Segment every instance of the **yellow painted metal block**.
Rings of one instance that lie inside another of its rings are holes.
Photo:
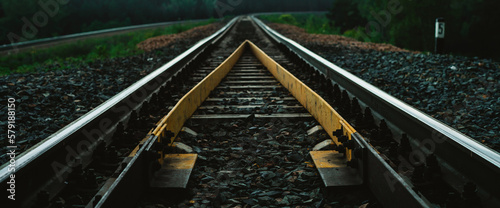
[[[276,62],[251,42],[249,42],[249,47],[254,54],[273,75],[283,86],[289,90],[291,94],[295,97],[322,126],[331,138],[337,145],[341,144],[333,134],[333,132],[342,127],[344,128],[344,135],[346,135],[350,138],[352,134],[357,131],[337,113],[327,102],[311,89],[297,78]],[[346,159],[351,160],[351,150],[346,150]]]
[[[341,144],[333,134],[334,131],[343,127],[345,136],[346,134],[351,140],[351,134],[356,132],[329,104],[316,93],[281,66],[250,41],[247,40],[239,46],[237,50],[220,65],[199,83],[178,102],[169,113],[158,123],[156,128],[152,131],[154,135],[158,136],[159,141],[163,140],[166,131],[171,131],[174,135],[169,142],[171,144],[185,123],[208,96],[213,89],[215,89],[240,58],[246,47],[248,47],[260,61],[273,75],[282,85],[288,89],[291,93],[309,112],[323,127],[333,141],[338,145]],[[347,159],[351,160],[351,151],[347,149],[346,154]]]
[[[153,178],[150,182],[150,186],[157,188],[186,188],[190,175],[195,164],[197,158],[197,154],[169,154],[165,155],[161,169],[155,172]]]
[[[175,138],[185,123],[209,95],[212,90],[214,90],[233,67],[244,52],[245,48],[248,44],[248,41],[245,41],[222,63],[201,81],[183,97],[176,104],[167,115],[162,118],[157,124],[156,128],[151,132],[158,137],[158,143],[165,139],[170,139],[169,144],[173,143]],[[173,133],[173,137],[169,138],[165,138],[166,132],[169,131]],[[163,164],[163,160],[159,159],[159,163]],[[160,152],[163,156],[165,152]]]
[[[326,187],[341,186],[346,186],[359,185],[363,184],[363,179],[358,170],[347,166],[346,163],[346,159],[342,156],[344,155],[335,151],[331,150],[329,151],[311,151],[310,154],[319,173]]]
[[[164,158],[164,166],[162,166],[162,169],[192,169],[194,166],[195,162],[197,158],[197,154],[166,154]]]
[[[336,151],[332,150],[328,151],[311,151],[310,154],[317,168],[333,168],[346,167],[346,161],[344,157],[343,159],[342,154],[341,154]]]
[[[222,80],[236,63],[241,56],[245,49],[246,45],[248,45],[248,41],[246,41],[240,45],[236,51],[231,54],[228,58],[201,81],[183,97],[182,97],[169,113],[158,123],[156,129],[152,132],[159,137],[159,140],[162,140],[161,136],[167,131],[171,131],[174,135],[171,139],[170,143],[172,143],[174,139],[182,128],[186,120],[188,120],[205,99],[209,96],[210,92],[217,87]]]

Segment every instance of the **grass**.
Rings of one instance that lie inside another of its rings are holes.
[[[173,34],[182,32],[198,26],[206,25],[216,21],[214,18],[203,22],[183,24],[177,24],[162,28],[137,31],[109,37],[91,38],[87,39],[43,49],[33,49],[33,50],[0,57],[0,76],[3,76],[14,73],[25,73],[37,71],[44,71],[65,69],[71,65],[77,65],[86,64],[101,59],[105,59],[119,57],[124,57],[139,54],[145,52],[135,47],[138,43],[151,37],[168,34]],[[60,67],[53,68],[46,67],[58,63]]]

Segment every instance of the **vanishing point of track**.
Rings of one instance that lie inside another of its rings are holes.
[[[208,134],[213,132],[195,132],[186,127],[208,126],[213,122],[239,119],[248,122],[281,119],[322,124],[314,127],[330,137],[324,143],[331,148],[326,151],[315,150],[310,153],[326,186],[364,185],[383,207],[429,207],[433,203],[454,199],[467,205],[493,207],[500,204],[499,180],[494,179],[500,175],[500,155],[361,80],[275,32],[253,17],[240,17],[234,19],[218,32],[196,44],[187,51],[19,156],[17,160],[15,176],[16,206],[27,207],[60,207],[71,203],[71,195],[88,195],[74,205],[92,207],[130,206],[142,200],[140,196],[151,187],[170,187],[167,170],[168,158],[177,158],[182,141],[189,144],[176,136],[181,133],[185,139],[201,133]],[[329,167],[323,166],[318,155],[327,153],[329,157],[341,155],[334,164],[347,171],[336,172]],[[400,143],[394,155],[381,155],[373,146],[384,146],[390,140]],[[5,164],[0,171],[2,187],[8,190],[11,173]],[[429,192],[436,186],[455,193],[443,200]],[[154,127],[140,122],[145,115],[162,118]],[[194,86],[203,85],[195,97],[181,97]],[[188,146],[183,149],[196,159],[197,152]],[[300,78],[306,76],[308,87],[296,79],[292,74]],[[138,138],[134,129],[148,133]],[[370,133],[369,140],[357,131]],[[186,183],[178,185],[173,187],[186,187]],[[244,42],[247,38],[257,43]],[[58,200],[65,197],[67,204]],[[239,146],[231,150],[242,151]],[[6,197],[1,202],[9,203]],[[269,130],[273,127],[261,125]],[[343,175],[350,171],[353,175]]]

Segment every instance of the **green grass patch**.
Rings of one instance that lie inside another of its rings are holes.
[[[203,22],[180,24],[176,24],[163,28],[142,30],[114,36],[87,39],[43,49],[33,49],[33,50],[0,57],[0,76],[7,75],[13,73],[24,73],[38,71],[44,71],[64,69],[70,65],[77,65],[86,64],[95,60],[129,56],[139,54],[145,52],[135,47],[138,43],[151,37],[168,34],[173,34],[182,32],[198,26],[206,25],[216,21],[214,18]],[[52,68],[46,67],[58,63],[61,67]]]

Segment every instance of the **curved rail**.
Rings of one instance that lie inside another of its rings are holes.
[[[151,73],[81,117],[69,124],[65,127],[23,153],[17,157],[15,171],[10,169],[7,163],[0,167],[0,187],[4,190],[10,188],[8,182],[14,173],[15,179],[15,192],[17,207],[26,207],[30,205],[41,191],[46,191],[52,194],[60,191],[65,184],[65,179],[75,166],[80,165],[86,167],[92,160],[92,153],[96,146],[103,142],[109,144],[112,136],[119,123],[125,124],[133,111],[139,110],[144,102],[148,101],[153,94],[158,92],[161,86],[165,85],[166,81],[177,74],[189,63],[207,48],[223,37],[234,24],[238,18],[234,18],[228,24],[212,35],[198,42],[192,47],[166,64]],[[0,204],[7,204],[12,201],[3,196],[0,200]]]
[[[142,29],[154,28],[171,25],[185,23],[194,23],[204,21],[209,19],[200,19],[196,20],[187,20],[167,22],[137,25],[123,27],[106,29],[94,31],[79,33],[60,36],[40,39],[35,40],[9,44],[0,45],[0,52],[5,53],[11,50],[17,50],[23,48],[44,44],[75,39],[79,39],[99,35],[108,34],[122,32],[135,30]]]
[[[207,48],[222,38],[235,23],[237,18],[211,36],[204,39],[182,54],[137,82],[118,94],[17,157],[15,173],[5,163],[0,169],[0,187],[8,190],[11,174],[15,174],[15,183],[17,207],[30,207],[40,191],[49,191],[51,195],[60,191],[65,184],[65,179],[77,165],[87,166],[92,160],[92,153],[96,146],[103,143],[109,144],[119,123],[125,124],[133,112],[139,110],[144,102],[148,101],[152,95],[158,93],[161,87]],[[499,204],[500,180],[490,180],[500,176],[500,155],[457,131],[428,116],[320,57],[307,49],[275,32],[253,16],[252,18],[259,27],[272,38],[295,53],[331,80],[349,91],[350,95],[359,98],[361,105],[370,107],[374,111],[374,115],[387,121],[389,126],[399,132],[405,132],[413,139],[414,155],[423,156],[432,153],[436,155],[443,173],[443,179],[460,192],[464,183],[472,180],[478,187],[478,193],[485,205],[494,207]],[[426,207],[430,204],[412,189],[411,182],[400,175],[358,133],[351,134],[367,151],[363,161],[363,169],[367,183],[373,192],[386,207]],[[129,181],[132,187],[139,187],[145,185],[145,177],[135,177],[146,174],[143,169],[148,169],[148,161],[155,156],[154,144],[158,137],[151,135],[145,138],[126,166],[113,183],[105,185],[88,206],[106,207],[119,201],[127,206],[125,198],[133,198],[129,188],[123,188],[123,181]],[[8,204],[9,200],[5,197],[0,200],[0,204]]]
[[[253,16],[259,27],[277,42],[284,45],[312,66],[327,78],[337,83],[360,101],[360,103],[371,108],[375,115],[388,121],[388,125],[394,128],[399,132],[404,132],[413,139],[414,148],[413,155],[424,156],[432,153],[436,155],[443,172],[443,179],[455,189],[462,193],[464,183],[471,182],[477,184],[479,195],[484,204],[495,206],[500,205],[500,180],[491,180],[500,177],[500,154],[468,137],[437,120],[427,115],[355,76],[275,31]],[[413,158],[405,158],[411,162]]]

